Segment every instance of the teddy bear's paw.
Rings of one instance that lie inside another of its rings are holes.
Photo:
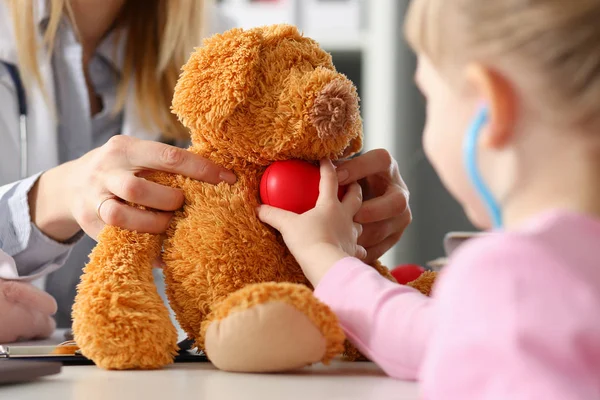
[[[297,369],[319,362],[329,363],[330,359],[343,351],[344,335],[334,314],[314,297],[311,291],[305,286],[285,283],[264,283],[255,285],[250,285],[233,294],[221,303],[210,319],[204,337],[204,345],[206,353],[215,366],[223,370],[238,372],[273,372]]]

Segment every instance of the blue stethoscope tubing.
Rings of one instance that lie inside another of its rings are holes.
[[[25,90],[20,75],[16,66],[12,64],[0,61],[0,62],[7,70],[13,82],[18,100],[19,124],[19,138],[20,160],[20,176],[22,180],[28,176],[28,153],[27,149],[28,145],[27,118],[27,106]]]
[[[480,135],[484,126],[488,120],[488,107],[482,106],[468,128],[464,143],[463,151],[464,163],[468,176],[476,191],[486,207],[494,228],[499,230],[502,226],[502,215],[501,208],[488,187],[485,183],[479,171],[477,153],[477,147]]]

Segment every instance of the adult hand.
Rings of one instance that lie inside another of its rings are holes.
[[[69,239],[81,228],[94,239],[105,224],[146,233],[160,234],[166,230],[173,212],[183,206],[184,196],[181,190],[164,186],[142,178],[152,171],[162,171],[186,176],[197,180],[215,184],[225,181],[232,184],[237,180],[234,174],[202,157],[179,148],[152,141],[145,141],[131,137],[118,135],[102,146],[69,163],[64,164],[43,174],[30,194],[32,219],[43,232],[57,240],[62,241]],[[144,206],[149,210],[143,210],[127,205],[124,201]]]
[[[370,263],[378,259],[394,245],[398,242],[404,231],[412,220],[412,216],[408,201],[409,197],[409,192],[399,172],[398,164],[386,150],[379,149],[368,152],[350,160],[338,163],[337,172],[340,184],[345,184],[357,181],[362,185],[364,202],[355,217],[355,222],[363,225],[363,232],[359,239],[358,244],[364,247],[367,251],[365,262]]]
[[[50,336],[53,332],[55,328],[55,322],[52,317],[55,313],[57,309],[57,304],[52,296],[28,283],[22,282],[0,280],[0,343],[7,343],[14,342],[21,339],[41,339]]]

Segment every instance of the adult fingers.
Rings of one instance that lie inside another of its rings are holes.
[[[14,281],[0,281],[0,289],[6,301],[10,303],[17,304],[30,309],[35,310],[47,316],[56,314],[57,306],[56,300],[52,296],[29,283]]]
[[[116,199],[109,199],[103,202],[98,212],[102,223],[133,231],[137,231],[141,233],[159,234],[165,232],[169,225],[173,213],[145,210],[139,209],[128,205]],[[100,228],[104,225],[101,223]]]
[[[363,229],[362,234],[358,239],[358,243],[366,248],[372,247],[382,242],[387,238],[392,235],[403,231],[404,229],[402,226],[403,222],[401,217],[391,219],[362,225]]]
[[[387,238],[383,241],[376,245],[369,248],[366,248],[367,254],[366,258],[363,260],[367,263],[371,263],[378,259],[395,245],[401,237],[401,233],[395,234]]]
[[[366,262],[373,262],[379,258],[397,243],[412,220],[412,216],[410,212],[406,212],[400,216],[392,219],[369,224],[363,226],[363,235],[359,238],[358,243],[366,248],[368,253]]]
[[[410,211],[408,203],[408,192],[397,186],[393,186],[383,195],[366,201],[362,203],[362,206],[356,215],[355,220],[360,223],[365,224],[389,219],[403,214]]]
[[[31,321],[32,327],[30,331],[29,339],[44,339],[48,337],[53,333],[56,328],[56,323],[53,317],[40,313],[32,310],[31,315]]]
[[[388,172],[392,174],[393,169],[396,168],[396,163],[389,152],[383,149],[375,149],[361,155],[339,164],[337,170],[339,180],[341,185],[351,182],[358,181],[372,175]]]
[[[157,142],[134,139],[119,135],[112,138],[106,145],[110,151],[125,155],[131,167],[142,169],[149,169],[179,174],[201,181],[216,184],[224,181],[231,184],[235,183],[236,177],[231,171],[219,166],[207,159],[191,152],[172,146]]]
[[[184,202],[184,196],[182,191],[177,189],[161,185],[136,176],[129,172],[122,172],[110,176],[106,183],[106,188],[112,193],[122,199],[129,202],[158,210],[167,211],[174,211],[180,209]]]
[[[19,340],[26,340],[46,338],[50,336],[55,330],[56,324],[53,318],[42,312],[28,308],[20,304],[12,303],[0,305],[2,312],[2,324],[0,324],[0,342],[5,343],[15,342]]]
[[[354,216],[362,206],[362,199],[363,201],[362,193],[362,189],[358,183],[354,182],[349,186],[345,195],[342,201],[342,203],[346,209],[350,214]]]
[[[337,199],[338,190],[339,188],[338,181],[334,166],[330,160],[320,160],[320,172],[319,195],[318,202],[320,203],[324,201],[330,201],[333,199]]]
[[[271,226],[277,230],[281,232],[289,222],[296,214],[288,211],[267,205],[260,205],[257,210],[258,214],[258,218],[263,222]]]

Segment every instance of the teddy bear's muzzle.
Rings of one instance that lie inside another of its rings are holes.
[[[345,79],[336,78],[326,85],[317,96],[310,114],[312,122],[315,127],[320,138],[325,139],[331,138],[345,134],[347,129],[359,118],[358,103],[358,97],[353,89],[352,83]]]

